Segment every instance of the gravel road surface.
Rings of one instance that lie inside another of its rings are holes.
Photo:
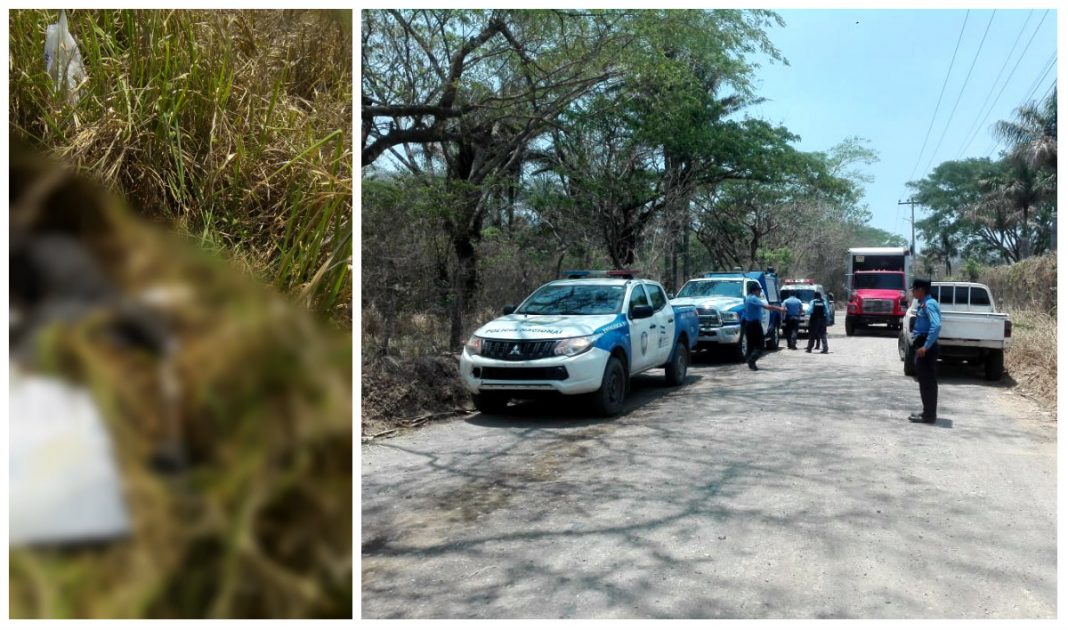
[[[920,408],[916,381],[903,375],[893,335],[844,337],[841,322],[832,329],[828,356],[781,349],[764,357],[757,373],[723,360],[699,360],[683,388],[666,388],[659,370],[636,379],[625,415],[612,420],[589,419],[576,404],[523,404],[510,416],[473,415],[413,431],[362,447],[362,614],[363,618],[1051,618],[1056,616],[1056,426],[1053,418],[1005,387],[984,382],[978,368],[942,366],[939,419],[935,425],[909,424],[907,415]]]

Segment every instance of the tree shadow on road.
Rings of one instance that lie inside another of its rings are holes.
[[[602,418],[593,416],[593,412],[588,400],[582,396],[545,395],[533,399],[517,401],[510,405],[506,414],[476,414],[463,419],[470,424],[484,427],[537,428],[581,428],[614,422],[618,417]],[[703,376],[690,373],[683,384],[677,387],[669,386],[661,375],[655,371],[650,374],[641,374],[631,378],[631,388],[625,400],[622,415],[630,414],[700,381]]]
[[[1056,520],[1021,517],[1017,508],[985,501],[981,489],[946,484],[946,474],[969,475],[971,462],[941,460],[940,443],[980,439],[1006,449],[1028,447],[1033,437],[1011,424],[972,421],[958,409],[931,425],[911,425],[905,417],[919,399],[913,380],[883,368],[862,377],[854,367],[828,364],[801,382],[750,377],[744,366],[720,369],[714,362],[690,376],[690,385],[704,378],[701,389],[667,388],[658,374],[636,378],[626,415],[613,420],[592,420],[570,406],[518,405],[515,417],[475,416],[467,424],[501,430],[471,433],[478,438],[418,444],[383,444],[400,464],[391,475],[378,471],[363,476],[363,617],[570,617],[691,618],[832,617],[979,616],[983,611],[962,609],[947,596],[932,610],[929,589],[942,588],[966,601],[990,601],[990,579],[1000,584],[994,600],[1002,617],[1014,598],[1055,606]],[[904,578],[880,582],[867,575],[876,562],[886,573]],[[783,571],[794,571],[803,588],[793,588]],[[954,429],[933,439],[925,427]],[[798,409],[798,387],[810,404]],[[884,449],[891,440],[904,445],[896,450]],[[790,426],[790,440],[777,439]]]

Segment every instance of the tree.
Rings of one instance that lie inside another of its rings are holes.
[[[363,123],[363,168],[369,168],[387,152],[396,164],[413,172],[444,171],[452,206],[444,210],[443,226],[452,243],[457,269],[453,275],[451,340],[454,347],[461,343],[464,315],[478,287],[477,247],[495,189],[520,171],[532,142],[547,130],[566,106],[616,75],[606,51],[610,40],[620,35],[610,28],[615,17],[602,11],[573,18],[555,11],[508,11],[390,10],[364,12],[362,119]]]
[[[1055,88],[1042,104],[1029,103],[1016,110],[1016,121],[1000,121],[994,124],[995,136],[1010,145],[1009,157],[1025,164],[1032,169],[1056,174],[1057,158],[1057,92]]]

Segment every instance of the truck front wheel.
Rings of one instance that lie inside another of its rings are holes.
[[[615,357],[610,357],[607,362],[602,380],[601,387],[592,394],[592,401],[595,413],[603,417],[609,417],[617,415],[622,411],[627,382],[627,376],[621,361]]]
[[[497,392],[485,392],[480,394],[472,394],[472,400],[475,407],[479,412],[487,414],[499,414],[504,412],[511,397]]]
[[[991,381],[997,381],[1002,378],[1004,370],[1004,350],[994,350],[989,353],[984,364],[985,379]]]
[[[855,323],[853,318],[847,316],[845,323],[845,331],[848,336],[853,336],[855,333]]]
[[[748,355],[749,350],[748,347],[747,336],[743,327],[741,331],[739,342],[733,346],[734,359],[737,361],[745,361]]]
[[[665,374],[667,383],[671,386],[678,386],[683,384],[686,378],[687,370],[690,358],[688,350],[681,340],[677,344],[671,360],[666,367]]]
[[[777,325],[772,327],[771,337],[767,340],[766,345],[766,349],[773,350],[777,350],[779,346],[779,333]]]
[[[915,375],[915,351],[911,344],[905,349],[904,366],[904,374],[911,377]]]

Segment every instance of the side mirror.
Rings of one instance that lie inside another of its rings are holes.
[[[677,296],[676,295],[675,293],[668,293],[668,300],[673,299]]]
[[[651,317],[654,313],[654,308],[650,305],[642,305],[633,307],[632,306],[630,314],[632,319],[643,319]]]
[[[504,315],[508,315],[512,314],[516,310],[516,306],[514,305],[505,305],[502,309],[502,314]]]

